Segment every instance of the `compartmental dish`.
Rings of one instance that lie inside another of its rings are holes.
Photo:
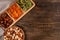
[[[5,28],[8,28],[12,26],[25,15],[35,6],[35,3],[32,0],[29,0],[30,3],[28,4],[28,8],[25,10],[21,6],[21,5],[18,4],[18,0],[17,0],[17,2],[15,2],[10,5],[10,7],[5,11],[6,13],[5,14],[7,14],[9,16],[9,18],[11,18],[11,20],[8,20],[9,23],[12,20],[12,21],[10,25]],[[29,4],[31,4],[29,5]],[[22,0],[23,1],[23,0]],[[27,2],[27,1],[26,1]],[[26,5],[26,4],[25,4]],[[0,23],[1,24],[1,23]],[[3,25],[3,24],[2,24]],[[5,25],[5,24],[4,24]],[[8,24],[7,25],[8,25]]]

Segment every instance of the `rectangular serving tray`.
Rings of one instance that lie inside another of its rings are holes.
[[[11,27],[18,21],[28,13],[35,5],[36,4],[32,1],[34,0],[29,0],[31,1],[33,5],[26,11],[23,11],[23,10],[17,3],[18,7],[20,7],[21,8],[23,12],[23,14],[16,20],[12,17],[11,16],[7,11],[5,11],[11,18],[13,21],[13,23],[7,28]],[[5,31],[7,29],[6,27]]]

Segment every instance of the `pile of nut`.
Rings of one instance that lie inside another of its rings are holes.
[[[24,38],[24,34],[23,30],[18,27],[12,26],[14,27],[11,27],[6,30],[5,31],[4,36],[4,40],[23,40]]]

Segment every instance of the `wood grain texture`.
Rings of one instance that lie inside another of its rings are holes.
[[[44,0],[46,1],[42,0],[34,0],[36,4],[36,6],[26,15],[20,20],[14,25],[16,25],[20,26],[24,31],[26,36],[26,39],[24,40],[60,40],[60,2],[59,4],[58,0]]]

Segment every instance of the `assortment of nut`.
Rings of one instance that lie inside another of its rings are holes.
[[[9,17],[7,13],[2,13],[0,16],[0,26],[6,28],[10,26],[13,22],[13,20]]]
[[[24,40],[24,33],[22,29],[18,27],[14,26],[11,27],[6,30],[5,31],[4,36],[4,40]]]

